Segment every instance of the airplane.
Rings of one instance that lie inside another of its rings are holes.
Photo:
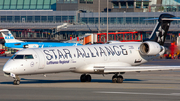
[[[4,38],[5,42],[5,46],[9,48],[20,50],[26,48],[40,48],[51,47],[55,47],[68,46],[72,46],[81,45],[83,44],[75,43],[68,43],[52,42],[26,42],[15,39],[11,32],[7,29],[1,29],[0,32]]]
[[[158,19],[157,23],[149,38],[145,39],[141,42],[118,42],[106,44],[98,44],[90,45],[76,46],[58,47],[38,48],[24,49],[14,54],[6,63],[3,68],[4,75],[9,76],[14,78],[13,85],[20,85],[20,76],[27,75],[40,74],[55,73],[68,72],[81,73],[80,80],[82,82],[91,82],[91,78],[90,74],[114,74],[112,77],[112,83],[123,83],[123,78],[122,74],[129,72],[155,71],[156,70],[171,70],[180,69],[180,66],[138,66],[158,57],[163,54],[164,54],[165,50],[164,44],[165,40],[171,21],[176,20],[180,20],[180,19],[170,14],[161,14]]]

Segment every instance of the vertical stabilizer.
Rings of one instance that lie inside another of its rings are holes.
[[[158,21],[149,38],[147,39],[142,40],[145,41],[154,41],[160,44],[160,45],[164,45],[165,40],[167,33],[168,32],[171,21],[173,21],[173,20],[168,18],[173,18],[176,16],[169,14],[161,14],[158,19]],[[177,19],[173,19],[175,20]]]
[[[0,29],[0,32],[2,35],[6,43],[20,42],[24,42],[19,40],[18,40],[14,38],[14,37],[10,31],[6,29],[2,29],[1,31]]]

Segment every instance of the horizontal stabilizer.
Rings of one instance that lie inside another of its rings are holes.
[[[111,66],[105,66],[104,69],[104,73],[109,73],[124,72],[134,72],[149,71],[154,71],[169,70],[175,70],[179,69],[180,71],[180,66],[135,66],[131,67],[133,66],[125,67]]]
[[[176,20],[180,20],[180,17],[174,17],[170,18],[163,18],[160,20],[171,20],[169,21],[173,20],[172,21]],[[142,19],[146,21],[154,20],[158,20],[160,18],[151,18],[149,19]]]
[[[176,20],[180,20],[180,17],[174,17],[170,18],[162,18],[162,20],[173,20],[171,21]]]

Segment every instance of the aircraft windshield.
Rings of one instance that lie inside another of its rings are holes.
[[[25,59],[33,59],[33,56],[31,55],[25,55]]]
[[[10,58],[13,59],[34,59],[32,55],[14,55]]]
[[[23,59],[24,57],[24,55],[17,55],[13,58],[16,59]]]

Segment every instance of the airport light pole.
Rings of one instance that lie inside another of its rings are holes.
[[[99,0],[98,9],[98,32],[99,34],[101,29],[100,28],[100,0]]]
[[[107,43],[108,41],[108,0],[107,1]]]

